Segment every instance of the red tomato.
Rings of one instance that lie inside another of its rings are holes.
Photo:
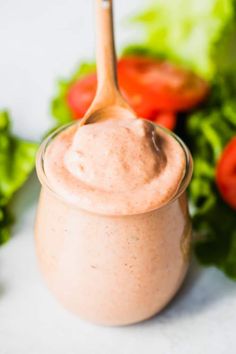
[[[232,208],[236,209],[236,135],[227,145],[224,150],[219,160],[217,165],[216,176],[216,182],[220,193],[222,197]]]
[[[176,66],[166,61],[153,59],[145,57],[127,57],[120,60],[118,64],[119,78],[120,85],[129,99],[131,104],[134,99],[133,107],[137,109],[142,109],[142,104],[148,102],[150,106],[157,110],[178,111],[183,111],[191,109],[202,101],[206,96],[208,92],[208,86],[206,82],[191,72]],[[139,102],[135,103],[135,99],[136,95],[142,97]]]
[[[160,112],[153,121],[157,124],[158,124],[170,130],[174,130],[177,122],[177,118],[175,113],[173,112]]]
[[[121,90],[123,94],[126,98],[139,117],[154,120],[160,111],[170,112],[187,110],[192,108],[203,100],[208,92],[208,86],[205,81],[190,72],[181,69],[165,61],[155,60],[150,58],[136,57],[127,57],[119,60],[118,65],[118,78]],[[68,91],[67,100],[68,104],[72,111],[73,117],[76,119],[83,117],[86,111],[89,107],[95,95],[97,82],[95,74],[90,74],[72,85]]]
[[[97,84],[96,74],[94,73],[86,76],[73,84],[70,88],[67,95],[67,102],[72,112],[73,118],[76,119],[82,118],[91,104],[95,96]]]

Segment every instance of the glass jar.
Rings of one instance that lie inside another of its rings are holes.
[[[103,215],[86,211],[62,198],[49,184],[44,169],[45,154],[49,145],[56,136],[67,127],[63,127],[45,140],[41,146],[37,158],[37,173],[42,186],[35,225],[36,251],[41,270],[48,287],[59,301],[68,309],[82,317],[93,322],[108,325],[124,325],[142,321],[158,313],[172,298],[178,290],[188,270],[191,239],[191,221],[189,216],[186,189],[190,181],[192,173],[192,159],[189,151],[181,140],[173,134],[185,153],[186,163],[183,179],[176,195],[161,207],[141,214],[131,215]]]

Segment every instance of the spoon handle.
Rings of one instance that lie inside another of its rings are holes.
[[[123,108],[129,111],[129,116],[131,115],[136,117],[134,113],[120,92],[117,77],[117,68],[114,36],[113,19],[113,11],[112,0],[96,0],[96,37],[97,48],[96,52],[97,70],[97,74],[98,82],[96,95],[91,105],[83,118],[78,125],[82,126],[98,119],[98,111],[106,109],[109,107],[118,107]]]
[[[117,76],[116,59],[115,44],[114,37],[113,14],[113,7],[112,0],[96,0],[96,20],[97,24],[96,28],[97,32],[96,34],[97,38],[96,63],[97,61],[98,88],[98,94],[102,92],[103,99],[105,94],[111,95],[111,90],[113,91],[118,89]]]

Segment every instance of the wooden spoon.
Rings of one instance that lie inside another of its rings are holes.
[[[96,0],[96,20],[97,42],[97,48],[96,53],[98,86],[95,98],[85,115],[79,124],[81,126],[85,124],[93,123],[102,120],[117,118],[123,116],[121,117],[137,118],[133,110],[122,96],[119,89],[117,77],[117,73],[116,58],[114,37],[113,20],[112,0]]]

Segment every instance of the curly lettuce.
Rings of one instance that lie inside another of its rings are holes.
[[[236,52],[234,43],[236,34],[235,13],[235,0],[209,0],[205,1],[197,0],[156,0],[148,9],[133,17],[131,23],[137,25],[141,28],[144,38],[139,42],[135,44],[136,50],[138,46],[141,50],[148,50],[154,54],[168,59],[193,70],[208,79],[212,79],[218,68],[218,60],[222,64],[235,66],[235,56]]]
[[[9,209],[9,204],[14,194],[24,183],[33,169],[35,161],[35,156],[38,145],[34,143],[19,139],[11,134],[10,128],[10,119],[8,113],[2,110],[0,113],[0,244],[6,242],[10,236],[10,228],[13,218]]]
[[[231,208],[222,200],[215,183],[215,174],[217,162],[226,144],[232,137],[236,135],[236,103],[235,99],[236,91],[236,78],[232,75],[226,75],[215,78],[212,88],[212,93],[204,107],[193,113],[187,119],[186,139],[191,149],[195,164],[192,182],[190,183],[189,196],[193,207],[193,220],[194,230],[201,236],[195,246],[196,255],[201,262],[206,265],[214,265],[221,269],[231,278],[236,279],[236,212]]]

